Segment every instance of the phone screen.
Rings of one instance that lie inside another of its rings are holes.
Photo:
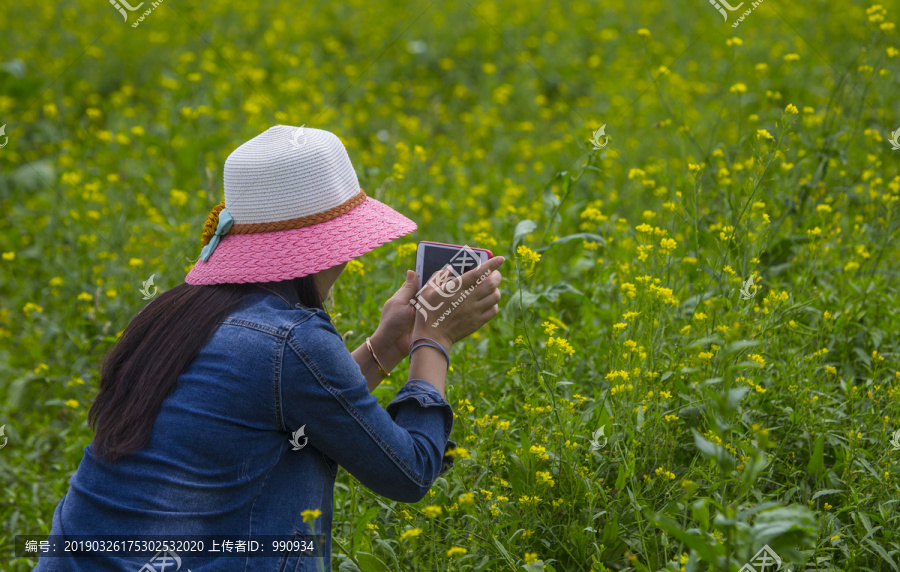
[[[478,266],[481,262],[478,253],[454,247],[426,244],[421,244],[424,249],[422,275],[423,285],[436,272],[440,270],[449,263],[455,272],[460,275]]]

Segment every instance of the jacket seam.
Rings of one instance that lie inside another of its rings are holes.
[[[281,332],[279,330],[270,326],[256,322],[240,318],[229,317],[222,321],[222,325],[231,325],[245,327],[278,336]]]
[[[284,431],[288,431],[284,422],[282,405],[280,388],[280,384],[283,355],[283,351],[286,337],[281,337],[277,346],[273,369],[272,387],[274,404],[275,427]]]
[[[434,480],[422,480],[372,428],[352,405],[348,402],[344,396],[335,390],[331,384],[327,382],[315,364],[302,348],[298,347],[289,339],[290,346],[313,374],[316,379],[344,408],[362,426],[366,432],[404,473],[416,485],[422,487],[429,487],[433,484]]]
[[[283,443],[278,450],[278,456],[273,464],[272,463],[267,471],[264,479],[255,496],[249,512],[248,523],[248,535],[252,540],[253,532],[252,526],[253,520],[253,512],[256,504],[267,484],[269,478],[273,470],[278,463],[285,450]],[[245,562],[245,572],[247,569],[247,564],[249,564],[249,556]]]

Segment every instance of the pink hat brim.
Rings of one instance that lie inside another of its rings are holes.
[[[199,259],[186,277],[185,282],[194,285],[280,281],[312,274],[349,261],[386,243],[416,230],[416,224],[390,207],[368,196],[363,203],[344,214],[328,221],[301,228],[272,232],[224,235],[207,262]]]

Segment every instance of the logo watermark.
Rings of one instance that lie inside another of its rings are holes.
[[[164,0],[159,0],[157,1],[155,0],[151,2],[151,7],[142,14],[131,26],[135,28],[139,26],[141,22],[145,19],[145,17],[151,14],[155,8],[159,6]]]
[[[305,424],[296,431],[292,433],[292,437],[288,440],[293,446],[294,451],[302,449],[308,442],[308,437],[305,436]],[[299,440],[301,437],[304,439],[302,444],[300,444]]]
[[[151,274],[151,276],[145,281],[143,281],[143,287],[139,290],[142,295],[143,293],[143,299],[148,300],[153,298],[157,294],[158,290],[154,283],[154,278],[155,274]],[[152,294],[150,291],[150,287],[152,287]]]
[[[740,568],[739,572],[767,572],[780,570],[782,566],[782,561],[775,551],[765,544],[762,549],[755,555],[751,561],[745,564]]]
[[[727,22],[728,16],[727,12],[725,11],[726,7],[729,11],[735,11],[739,9],[743,4],[743,2],[737,6],[733,7],[725,0],[709,0],[710,4],[721,14],[722,14],[725,22]]]
[[[0,146],[0,150],[8,144],[8,136],[5,135],[5,130],[6,124],[5,124],[1,126],[0,127],[0,136],[4,137],[2,145],[1,143]]]
[[[109,0],[109,2],[123,17],[123,21],[127,22],[128,17],[125,9],[132,12],[137,10],[144,4],[142,2],[133,8],[126,0],[121,0],[121,2],[114,0]]]
[[[427,320],[429,318],[426,310],[437,311],[444,306],[444,301],[432,307],[420,294],[430,284],[443,298],[448,298],[459,295],[432,325],[434,328],[457,307],[492,271],[490,269],[477,279],[475,284],[464,291],[460,292],[462,284],[462,275],[467,267],[473,264],[478,265],[481,258],[472,249],[465,245],[456,253],[445,268],[433,274],[410,302]]]
[[[306,136],[304,130],[305,124],[299,127],[293,131],[291,136],[290,143],[294,148],[299,149],[306,140]]]
[[[594,431],[590,440],[591,451],[596,451],[604,448],[608,442],[608,438],[604,434],[605,430],[605,426],[601,426],[600,428]]]
[[[900,450],[900,429],[893,433],[890,443],[892,446],[892,451],[896,451]],[[0,427],[0,435],[2,435],[2,427]]]
[[[606,123],[598,129],[593,133],[593,137],[589,140],[592,145],[594,150],[598,150],[602,149],[607,146],[609,141],[609,137],[605,135],[605,131]],[[600,141],[600,137],[604,137],[605,139],[601,145]]]
[[[162,572],[167,571],[174,572],[180,570],[182,565],[182,560],[175,552],[169,551],[160,551],[147,563],[137,572]],[[185,572],[191,572],[189,568]]]
[[[888,140],[891,145],[893,150],[897,150],[900,149],[900,141],[897,140],[900,138],[900,127],[895,131],[891,132],[891,138]],[[2,128],[0,128],[0,135],[2,135]]]
[[[752,276],[743,282],[742,286],[740,291],[742,299],[749,300],[753,298],[757,293],[759,289],[759,286],[754,284],[754,277]]]
[[[743,13],[732,25],[733,29],[734,28],[738,27],[742,21],[754,11],[756,7],[758,7],[764,0],[754,0],[751,4],[751,8]]]

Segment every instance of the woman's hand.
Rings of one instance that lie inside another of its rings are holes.
[[[407,356],[409,345],[411,341],[411,334],[415,319],[416,310],[409,302],[415,297],[418,286],[417,273],[408,269],[405,283],[384,303],[380,322],[371,338],[376,354],[381,359],[384,354],[386,361],[397,363]]]
[[[498,313],[501,295],[499,287],[502,277],[498,270],[505,260],[502,256],[497,256],[456,278],[447,281],[439,292],[430,284],[423,289],[419,306],[424,310],[415,312],[415,322],[412,332],[412,339],[423,338],[430,338],[440,343],[448,352],[452,345],[480,328]],[[447,275],[446,268],[443,272]]]

